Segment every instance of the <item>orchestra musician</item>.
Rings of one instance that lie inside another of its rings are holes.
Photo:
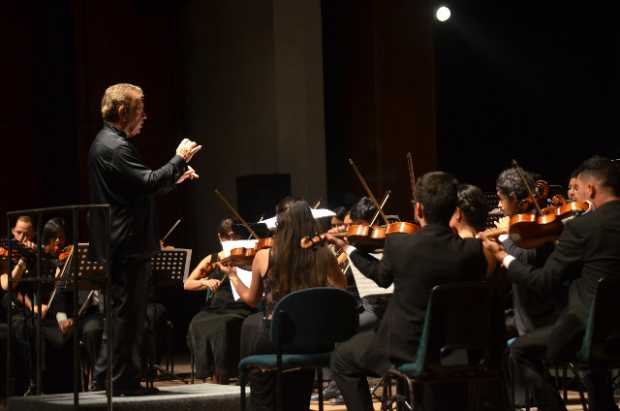
[[[367,296],[360,298],[359,292],[353,276],[353,270],[358,268],[350,260],[344,271],[347,283],[346,289],[350,293],[358,300],[359,308],[359,313],[358,332],[368,331],[377,325],[384,313],[389,296],[388,294],[382,294]],[[364,196],[359,199],[343,217],[342,222],[347,225],[369,225],[373,218],[377,212],[377,208],[369,197]],[[324,400],[330,400],[330,405],[339,405],[344,403],[343,399],[335,380],[332,380],[323,391],[323,396]],[[332,374],[330,369],[324,369],[324,379],[330,379]],[[328,232],[335,233],[341,231],[344,225],[340,224]],[[373,255],[378,257],[382,254],[381,250],[374,250]],[[312,398],[314,400],[318,399],[318,395],[314,394]]]
[[[16,363],[25,365],[18,369],[14,369],[17,383],[18,381],[17,392],[22,393],[27,387],[23,386],[29,379],[31,375],[24,375],[30,372],[31,365],[29,352],[25,334],[24,323],[25,319],[23,286],[18,290],[19,282],[26,269],[26,261],[21,257],[15,262],[11,271],[11,289],[15,303],[14,313],[11,319],[13,325],[14,333],[18,345],[15,351],[17,359]],[[9,306],[8,295],[4,293],[8,290],[9,281],[8,268],[8,256],[0,265],[0,327],[2,330],[2,340],[8,336],[8,329],[6,324]],[[10,237],[28,249],[34,249],[35,245],[32,241],[34,237],[34,232],[31,218],[26,215],[18,217],[10,233]],[[4,252],[8,253],[7,248]]]
[[[343,240],[328,234],[328,239],[339,247],[345,247],[349,256],[363,274],[372,279],[380,286],[387,287],[394,282],[394,292],[377,329],[359,333],[347,342],[340,344],[332,354],[331,367],[349,410],[374,410],[366,376],[380,376],[395,364],[415,361],[420,336],[431,289],[437,285],[453,282],[481,280],[488,266],[480,241],[476,239],[462,239],[453,233],[448,225],[457,205],[457,180],[446,172],[430,172],[418,180],[415,193],[416,200],[415,215],[422,228],[414,234],[394,234],[386,238],[383,259],[379,260],[346,244]],[[451,403],[452,396],[425,396],[425,401],[434,401],[441,410],[443,405],[457,409],[463,405]],[[432,409],[433,404],[427,404],[424,409]],[[447,400],[450,404],[441,404]]]
[[[567,192],[567,196],[569,201],[584,201],[582,200],[578,200],[577,198],[578,186],[578,182],[577,177],[579,173],[579,168],[571,173],[569,180]]]
[[[70,296],[63,288],[55,289],[55,283],[43,283],[41,291],[41,321],[43,370],[42,379],[42,390],[47,393],[56,392],[66,392],[71,390],[72,382],[71,365],[72,361],[70,336],[76,321],[68,316],[70,300]],[[39,305],[35,305],[35,289],[33,283],[28,283],[21,281],[27,270],[34,270],[34,267],[28,267],[25,260],[21,258],[15,267],[12,276],[14,296],[13,303],[15,307],[12,322],[15,334],[17,361],[22,364],[30,384],[27,392],[34,390],[34,369],[33,365],[36,346],[34,342],[35,328],[34,317],[38,312]],[[64,232],[64,221],[59,218],[52,218],[44,224],[41,237],[42,251],[42,275],[59,273],[62,263],[58,261],[58,253],[65,241]],[[3,289],[7,285],[3,280]],[[57,295],[52,299],[55,291]]]
[[[508,330],[519,335],[523,335],[536,329],[553,323],[557,318],[561,309],[565,303],[565,290],[557,289],[557,295],[544,297],[518,284],[513,283],[511,287],[512,295],[512,318],[508,318],[507,322],[514,330]],[[500,228],[507,229],[511,215],[522,213],[531,213],[535,211],[534,205],[527,201],[529,196],[526,184],[534,188],[535,182],[531,172],[524,171],[525,182],[521,177],[517,169],[513,167],[501,172],[496,181],[496,188],[499,201],[498,206],[505,216],[498,223]],[[517,246],[506,234],[499,236],[499,240],[504,248],[508,250],[511,254],[524,263],[539,267],[543,265],[553,249],[553,243],[549,242],[536,248],[526,249]],[[484,234],[480,237],[485,238]]]
[[[542,362],[545,358],[552,359],[574,358],[583,338],[587,316],[593,300],[598,280],[604,276],[620,276],[620,170],[609,160],[602,157],[592,157],[582,164],[577,175],[578,193],[582,198],[592,201],[595,207],[594,211],[566,222],[562,233],[554,250],[543,266],[537,268],[512,256],[510,251],[497,242],[485,240],[484,245],[491,251],[507,270],[506,274],[509,280],[543,295],[551,295],[566,282],[570,282],[568,304],[554,323],[519,337],[510,347],[510,361],[515,367],[519,367],[535,393],[539,410],[567,410],[555,388],[544,378]],[[604,365],[593,364],[584,374],[584,381],[589,394],[590,409],[594,411],[618,410],[613,394],[609,371]]]
[[[112,375],[114,395],[137,395],[150,393],[140,385],[142,366],[141,345],[143,337],[148,293],[144,291],[151,275],[150,258],[160,247],[154,203],[154,195],[169,191],[182,182],[198,178],[198,174],[187,164],[201,147],[193,141],[183,139],[177,148],[174,156],[159,169],[153,170],[145,166],[132,140],[140,133],[146,117],[144,106],[144,95],[140,87],[124,83],[111,86],[106,89],[101,102],[101,113],[104,124],[91,145],[88,158],[90,198],[92,203],[110,203],[111,237],[107,239],[104,215],[98,210],[90,210],[89,221],[92,257],[100,260],[106,258],[106,246],[109,242],[110,249],[109,264],[112,280],[111,294],[111,323],[106,325],[107,336],[104,340],[95,369],[96,387],[103,390],[107,366],[107,352],[106,343],[110,343],[113,354]]]
[[[203,258],[184,283],[184,289],[188,291],[207,291],[205,303],[201,310],[192,319],[189,325],[187,336],[187,343],[193,358],[195,366],[196,376],[203,379],[212,376],[215,383],[227,385],[229,378],[238,376],[238,365],[240,358],[240,333],[243,320],[255,310],[242,301],[235,301],[231,287],[230,279],[224,276],[221,270],[213,265],[219,261],[219,253],[214,253]],[[221,242],[233,240],[241,240],[240,236],[232,230],[234,221],[230,218],[225,218],[220,224],[218,231],[218,236]]]
[[[330,224],[332,228],[340,226],[344,224],[345,217],[347,216],[348,212],[348,210],[343,206],[339,206],[333,210],[335,214],[335,215],[331,217],[330,222]]]
[[[274,353],[275,349],[270,338],[269,325],[273,308],[280,298],[291,292],[309,287],[330,286],[345,288],[346,281],[339,267],[335,256],[325,243],[320,244],[315,248],[302,248],[299,243],[303,237],[319,232],[319,226],[312,216],[310,207],[306,201],[295,201],[288,204],[288,209],[278,214],[277,230],[272,248],[258,251],[252,265],[251,283],[249,287],[245,286],[237,275],[235,267],[218,266],[229,276],[231,283],[236,289],[242,300],[251,306],[256,306],[264,295],[262,303],[263,311],[249,316],[244,321],[241,334],[241,356]],[[313,380],[313,372],[305,370],[283,374],[284,410],[308,410]],[[252,370],[249,375],[249,384],[251,388],[250,405],[253,410],[274,410],[275,377],[272,372],[262,372],[258,370]]]
[[[481,189],[473,185],[465,184],[459,184],[457,191],[457,206],[455,212],[452,217],[449,224],[453,231],[462,238],[475,238],[479,232],[484,229],[487,217],[488,211],[484,194]]]

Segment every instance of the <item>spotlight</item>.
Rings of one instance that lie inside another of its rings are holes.
[[[435,14],[435,18],[440,22],[446,22],[451,16],[451,11],[448,7],[444,6],[441,6],[436,9]]]

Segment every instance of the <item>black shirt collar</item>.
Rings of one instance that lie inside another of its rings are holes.
[[[116,134],[122,137],[127,139],[128,138],[125,132],[115,127],[111,124],[107,122],[104,122],[104,128],[107,128]]]

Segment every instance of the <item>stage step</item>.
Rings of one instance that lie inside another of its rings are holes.
[[[138,411],[144,410],[153,411],[181,410],[186,411],[235,411],[240,409],[240,388],[236,386],[230,386],[202,383],[159,387],[160,392],[154,395],[133,397],[113,397],[113,410]],[[8,411],[67,411],[73,409],[73,393],[22,397],[11,397],[8,401]],[[79,403],[80,408],[95,411],[104,411],[108,408],[104,391],[91,392],[81,393]]]

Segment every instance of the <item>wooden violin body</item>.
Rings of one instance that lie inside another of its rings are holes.
[[[552,198],[552,205],[541,210],[541,214],[519,214],[513,215],[510,219],[509,236],[516,245],[522,248],[535,248],[547,242],[555,240],[562,232],[566,221],[590,210],[590,204],[572,201],[568,202],[561,196],[557,195]]]

